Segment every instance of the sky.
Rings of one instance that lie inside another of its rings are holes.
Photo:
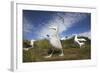
[[[23,38],[26,40],[33,40],[33,39],[35,40],[47,38],[46,37],[47,34],[51,34],[50,30],[49,29],[50,26],[58,26],[59,28],[59,34],[60,38],[62,38],[68,36],[68,37],[73,35],[74,34],[81,35],[79,36],[84,36],[90,38],[91,38],[91,13],[74,12],[60,12],[56,11],[58,12],[54,11],[43,11],[27,10],[23,10]]]

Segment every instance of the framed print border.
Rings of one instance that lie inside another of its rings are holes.
[[[11,39],[12,39],[11,43],[12,41],[11,46],[11,70],[16,71],[25,70],[40,69],[48,69],[46,68],[50,69],[59,68],[74,67],[88,66],[92,66],[96,65],[97,61],[96,63],[97,60],[96,55],[96,48],[97,49],[94,44],[95,41],[96,43],[95,38],[96,37],[92,35],[95,33],[95,27],[94,29],[96,22],[96,8],[94,7],[78,7],[72,6],[56,5],[46,5],[30,3],[26,3],[22,2],[24,3],[18,2],[12,2],[11,5]],[[35,10],[50,11],[58,11],[63,12],[61,11],[66,12],[67,10],[67,12],[71,11],[69,12],[82,12],[91,13],[91,39],[92,37],[91,45],[92,43],[91,48],[91,59],[89,60],[75,60],[69,61],[49,62],[45,62],[25,63],[22,62],[22,35],[23,37],[22,32],[22,26],[23,28],[22,21],[22,10],[25,10],[23,9],[31,10]],[[94,47],[95,49],[93,49]]]

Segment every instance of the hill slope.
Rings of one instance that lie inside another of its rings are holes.
[[[51,58],[47,58],[47,59],[43,57],[49,54],[48,53],[51,51],[48,49],[52,48],[52,47],[49,42],[49,41],[45,39],[41,40],[39,40],[35,41],[34,46],[34,48],[32,48],[27,51],[24,51],[23,49],[23,62],[33,62],[48,61],[54,61],[69,60],[77,60],[90,59],[91,57],[91,40],[86,37],[81,37],[83,36],[77,38],[83,38],[87,40],[88,41],[86,41],[84,46],[81,47],[83,48],[79,48],[79,46],[78,45],[74,43],[74,37],[70,38],[71,39],[61,40],[61,41],[63,48],[64,52],[64,56],[63,57],[59,57],[59,55],[58,57],[59,51],[55,51],[53,56]],[[23,47],[25,47],[25,39],[23,42]],[[27,45],[29,45],[29,41],[27,39]]]

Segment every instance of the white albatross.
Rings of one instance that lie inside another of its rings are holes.
[[[35,40],[31,40],[29,45],[32,47],[22,48],[26,51],[30,50],[29,49],[34,47],[34,44]]]
[[[30,44],[32,47],[33,49],[34,45],[35,40],[31,40],[30,43]]]
[[[47,58],[51,57],[53,53],[55,48],[61,51],[61,54],[60,52],[59,56],[63,56],[64,55],[61,42],[58,34],[58,27],[57,26],[53,26],[48,28],[50,29],[52,34],[49,36],[50,35],[46,35],[49,37],[49,41],[53,48],[52,47],[53,50],[50,55],[44,57]]]
[[[85,43],[86,39],[82,38],[78,38],[76,34],[75,35],[74,42],[76,42],[80,47],[81,49],[81,45],[82,47]]]

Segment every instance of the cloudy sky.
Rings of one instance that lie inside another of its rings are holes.
[[[62,38],[68,36],[73,36],[71,35],[76,34],[88,37],[90,38],[91,36],[90,37],[91,31],[91,15],[90,13],[86,13],[72,12],[57,12],[53,11],[55,12],[51,11],[37,11],[27,10],[23,10],[23,38],[29,40],[33,39],[36,40],[46,38],[47,33],[48,34],[52,34],[51,33],[49,29],[50,26],[59,26],[59,32],[60,38]]]

